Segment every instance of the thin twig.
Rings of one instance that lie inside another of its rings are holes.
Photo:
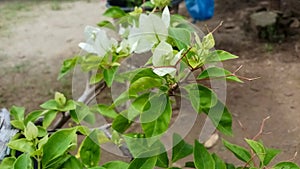
[[[286,161],[290,161],[291,162],[295,160],[298,153],[296,152],[298,151],[296,151],[293,157],[294,158],[292,158]]]
[[[264,118],[261,124],[259,132],[252,138],[252,140],[256,140],[259,136],[263,134],[263,131],[265,123],[266,120],[270,119],[270,116],[269,116],[265,118]]]
[[[213,33],[221,27],[223,23],[223,22],[222,20],[219,24],[211,33]]]

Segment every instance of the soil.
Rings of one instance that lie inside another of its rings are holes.
[[[215,16],[207,21],[198,22],[197,26],[203,30],[213,30],[222,20],[224,25],[214,33],[216,40],[216,48],[227,50],[241,57],[236,60],[224,63],[224,67],[232,71],[243,65],[242,69],[238,71],[238,75],[249,78],[261,77],[259,79],[251,81],[246,80],[244,84],[227,83],[227,104],[233,115],[233,129],[234,137],[222,137],[235,143],[245,145],[244,138],[252,138],[259,132],[263,118],[270,116],[263,128],[263,133],[260,138],[267,146],[283,150],[275,161],[288,160],[294,157],[295,152],[300,151],[300,91],[300,61],[300,42],[299,27],[294,29],[299,32],[292,34],[283,40],[276,43],[258,39],[257,35],[250,29],[249,21],[249,14],[258,10],[259,2],[254,0],[248,1],[216,0]],[[53,97],[54,91],[61,91],[71,96],[71,75],[61,81],[57,80],[58,71],[63,60],[79,53],[78,43],[84,40],[83,32],[85,25],[94,25],[103,19],[102,13],[106,10],[105,1],[90,0],[86,1],[56,2],[49,1],[41,3],[35,1],[24,8],[15,10],[13,16],[5,18],[1,17],[0,29],[0,107],[8,108],[14,105],[24,106],[30,111],[38,108],[42,102]],[[220,155],[226,160],[238,163],[219,142],[211,149]],[[0,1],[0,15],[3,17],[4,8],[10,5],[14,5],[15,1]],[[179,13],[188,16],[184,4],[180,4]],[[190,133],[189,138],[197,138],[197,124],[195,130]],[[294,160],[300,165],[300,157],[296,156]],[[107,156],[106,160],[111,158]],[[7,15],[12,13],[4,13]]]

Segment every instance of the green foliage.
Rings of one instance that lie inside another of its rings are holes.
[[[139,7],[129,14],[116,7],[112,7],[105,12],[105,16],[117,19],[116,24],[109,21],[100,21],[97,27],[86,26],[85,30],[86,42],[78,44],[87,54],[65,60],[60,71],[59,79],[69,73],[78,65],[83,72],[89,72],[88,84],[79,102],[65,97],[62,93],[56,92],[53,99],[46,101],[40,105],[41,110],[25,113],[25,108],[13,106],[10,111],[12,118],[11,125],[20,132],[10,140],[7,146],[12,150],[10,156],[3,159],[0,168],[31,168],[36,167],[40,169],[60,168],[97,169],[114,169],[161,168],[178,169],[186,167],[201,169],[231,169],[240,168],[259,169],[266,168],[280,151],[266,147],[263,143],[255,140],[245,139],[250,148],[246,148],[224,141],[224,146],[245,164],[241,166],[236,166],[226,163],[218,155],[211,152],[196,140],[193,145],[189,144],[178,134],[172,132],[172,148],[167,150],[162,140],[169,130],[176,112],[174,107],[184,108],[185,104],[180,106],[177,98],[182,99],[190,104],[196,114],[204,113],[208,117],[219,132],[225,135],[232,135],[232,117],[229,110],[210,86],[205,83],[200,83],[206,80],[218,80],[238,82],[242,82],[236,74],[215,65],[219,62],[237,58],[237,56],[221,50],[213,50],[215,42],[212,32],[200,38],[193,27],[187,24],[185,20],[178,16],[171,15],[167,6],[159,16],[153,12],[145,14]],[[133,158],[130,162],[110,161],[100,166],[101,152],[100,145],[109,142],[115,145],[125,154]],[[112,88],[114,83],[128,87],[117,98],[110,103],[89,105],[90,101],[95,97],[93,92],[97,93],[101,92],[106,88]],[[141,53],[148,53],[150,57],[147,62],[137,66],[129,64],[123,61]],[[98,128],[90,129],[88,124],[96,124],[96,115],[105,117],[112,124],[106,124]],[[280,162],[271,168],[278,169],[288,168],[299,169],[297,165],[291,162]],[[104,28],[108,28],[116,32],[118,39],[110,38]],[[160,8],[170,1],[160,0],[155,0],[153,5]],[[185,162],[185,167],[176,165],[181,159]],[[185,161],[188,156],[193,156],[193,161]],[[130,67],[129,71],[122,72],[125,68]],[[68,122],[68,127],[60,128]],[[53,123],[58,119],[58,123]],[[259,160],[259,164],[254,163]]]

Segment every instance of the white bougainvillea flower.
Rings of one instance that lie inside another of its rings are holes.
[[[159,44],[154,50],[152,58],[152,62],[154,67],[153,72],[160,76],[164,76],[167,74],[169,74],[174,77],[176,73],[176,63],[180,60],[181,56],[183,50],[174,55],[172,46],[169,44],[163,41],[159,43]]]
[[[86,26],[84,32],[86,40],[86,42],[79,43],[79,47],[83,50],[89,53],[97,54],[98,56],[103,57],[107,52],[111,51],[112,47],[116,45],[117,43],[118,42],[114,39],[109,39],[107,35],[106,31],[105,31],[101,29],[90,26]]]
[[[168,28],[170,24],[170,13],[168,7],[165,7],[164,11],[163,12],[162,17],[160,17],[152,13],[148,15],[144,14],[141,14],[139,18],[139,27],[133,26],[129,31],[128,41],[130,45],[133,52],[140,53],[146,52],[152,49],[153,46],[158,43],[167,39],[168,33]]]

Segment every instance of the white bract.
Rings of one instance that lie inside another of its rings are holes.
[[[86,26],[84,32],[86,40],[86,42],[79,43],[79,47],[86,52],[96,54],[101,57],[104,57],[107,52],[111,51],[112,47],[116,45],[117,43],[118,42],[114,39],[109,39],[107,35],[106,31],[103,30],[95,27],[90,26]]]
[[[152,49],[153,46],[158,43],[166,40],[168,36],[168,28],[170,24],[170,15],[168,7],[166,7],[163,12],[162,17],[160,17],[152,13],[148,15],[144,14],[141,14],[139,18],[139,27],[133,26],[135,27],[130,28],[129,32],[128,41],[130,45],[131,49],[132,52],[141,53],[146,52]]]
[[[154,67],[153,72],[160,76],[166,76],[164,75],[169,74],[173,77],[175,76],[176,72],[176,63],[180,60],[181,56],[183,50],[174,55],[172,46],[169,44],[163,41],[159,43],[159,44],[154,50],[153,54],[152,61]]]

